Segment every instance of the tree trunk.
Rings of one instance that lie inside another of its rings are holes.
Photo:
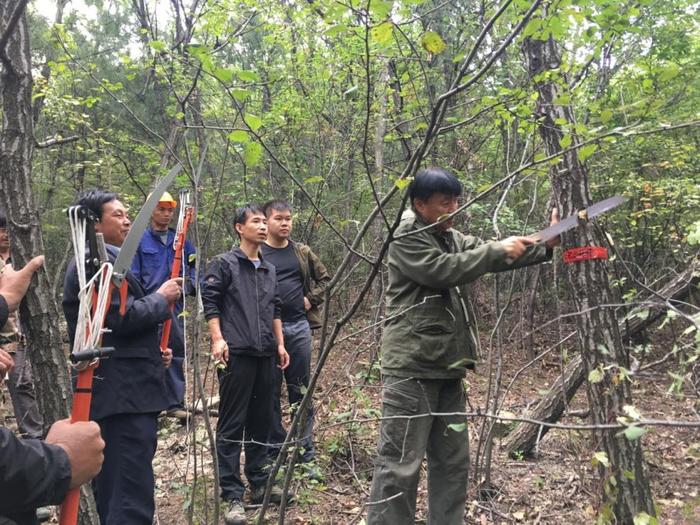
[[[614,310],[602,306],[614,303],[604,261],[594,260],[567,265],[567,278],[575,307],[580,313],[576,318],[577,332],[586,378],[594,371],[601,379],[588,384],[587,392],[593,424],[609,423],[624,415],[623,406],[632,404],[630,384],[621,371],[630,369],[629,360],[622,343]],[[632,523],[635,516],[643,512],[655,516],[652,497],[644,467],[640,440],[630,441],[617,431],[600,429],[594,433],[597,444],[607,455],[609,466],[599,466],[604,488],[599,512],[604,518],[614,515],[619,523]],[[559,102],[565,83],[559,70],[560,58],[555,42],[527,39],[524,44],[528,72],[539,95],[537,103],[541,134],[548,156],[562,152],[560,141],[568,134],[574,147],[579,142],[574,128],[575,120],[571,106]],[[563,153],[561,161],[550,169],[550,178],[557,207],[562,217],[568,217],[591,204],[587,170],[578,158],[577,149]],[[600,246],[605,244],[600,232],[588,222],[562,235],[563,247]]]
[[[527,413],[526,417],[540,421],[555,423],[561,418],[586,376],[581,357],[577,355],[567,365],[550,390],[532,410]],[[523,456],[531,456],[534,449],[550,428],[521,422],[503,442],[503,446],[512,457]],[[696,272],[700,264],[696,258],[688,268],[657,292],[660,301],[680,301],[685,299],[700,280]],[[666,308],[657,308],[645,318],[635,315],[643,308],[637,308],[619,322],[619,327],[624,340],[634,339],[666,313]]]
[[[0,3],[0,57],[3,66],[0,91],[0,102],[3,114],[2,129],[0,136],[0,202],[6,211],[14,265],[19,268],[34,256],[44,252],[40,223],[32,191],[31,165],[34,147],[33,118],[31,99],[32,91],[31,61],[28,25],[23,10],[26,5],[25,0],[8,0]],[[59,328],[59,315],[46,269],[41,269],[37,274],[21,306],[20,317],[27,340],[28,355],[33,368],[36,395],[40,411],[46,424],[68,417],[71,398],[70,377]],[[93,510],[82,523],[98,523],[91,496],[88,502],[83,499],[80,507]],[[22,13],[18,18],[12,15],[16,13]]]

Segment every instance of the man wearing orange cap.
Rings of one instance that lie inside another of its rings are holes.
[[[170,279],[175,254],[173,246],[176,231],[169,226],[178,204],[169,192],[164,192],[151,218],[151,225],[145,232],[133,260],[131,271],[140,282],[147,294],[153,293],[166,281]],[[182,320],[178,316],[182,309],[182,303],[178,302],[175,308],[168,346],[173,350],[172,363],[166,374],[166,392],[169,404],[167,414],[183,421],[188,415],[184,409],[185,381],[183,368],[184,354],[184,334]],[[195,272],[193,261],[196,250],[189,241],[185,241],[185,249],[182,263],[190,284],[194,282]],[[189,289],[186,283],[185,290]]]

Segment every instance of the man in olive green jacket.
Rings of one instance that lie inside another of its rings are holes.
[[[510,237],[502,241],[487,243],[452,229],[453,220],[438,221],[457,209],[462,187],[454,175],[440,168],[429,168],[418,173],[408,189],[413,213],[406,213],[395,234],[388,253],[388,278],[386,318],[382,346],[382,421],[368,514],[368,525],[414,523],[417,487],[422,460],[427,454],[429,523],[433,525],[462,524],[466,494],[469,456],[465,417],[430,415],[437,413],[464,413],[465,396],[462,382],[467,369],[475,367],[477,345],[467,304],[467,284],[490,272],[505,271],[551,259],[551,249],[559,240],[543,246],[526,237]]]

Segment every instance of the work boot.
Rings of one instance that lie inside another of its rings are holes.
[[[266,485],[261,485],[256,487],[251,487],[251,499],[254,503],[259,504],[263,502]],[[276,504],[281,503],[283,491],[279,486],[273,484],[271,491],[270,498],[270,502]],[[291,499],[288,494],[288,500]]]
[[[228,502],[228,508],[224,515],[224,521],[226,525],[246,525],[247,522],[244,507],[239,499],[235,499]]]

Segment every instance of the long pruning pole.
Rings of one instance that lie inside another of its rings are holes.
[[[182,190],[180,193],[180,212],[173,247],[175,254],[171,274],[171,278],[179,278],[182,267],[186,237],[188,228],[194,214],[194,209],[190,203],[190,197],[189,190]],[[160,344],[161,351],[164,351],[168,346],[169,339],[172,322],[172,315],[164,322]],[[174,311],[175,305],[174,303],[170,305],[170,312]]]

